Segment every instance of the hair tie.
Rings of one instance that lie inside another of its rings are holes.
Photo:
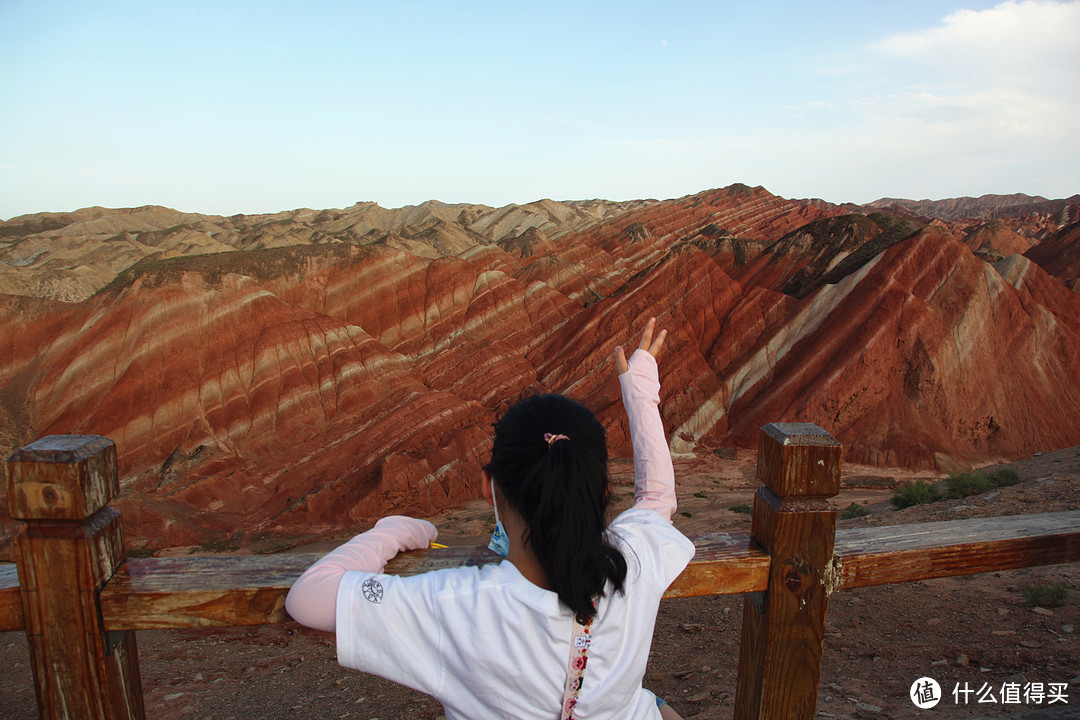
[[[568,440],[570,439],[567,435],[559,434],[545,433],[543,437],[550,447],[553,443],[559,440]]]

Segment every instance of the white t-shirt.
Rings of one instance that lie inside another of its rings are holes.
[[[341,580],[336,602],[338,658],[340,665],[376,674],[433,696],[445,705],[447,720],[535,720],[559,718],[574,622],[570,611],[561,605],[556,594],[530,583],[508,560],[492,566],[454,568],[408,577],[347,571]],[[623,593],[609,593],[598,601],[587,665],[575,715],[588,720],[660,718],[653,694],[641,688],[661,596],[692,558],[695,546],[668,521],[650,509],[632,508],[619,515],[608,527],[629,565]]]

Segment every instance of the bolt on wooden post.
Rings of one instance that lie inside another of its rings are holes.
[[[756,491],[750,536],[770,554],[768,590],[745,596],[735,710],[735,720],[796,719],[812,720],[815,713],[823,644],[825,615],[832,584],[829,580],[838,513],[828,505],[828,499],[839,492],[842,446],[821,428],[807,423],[771,424],[761,428],[757,472],[764,485]]]
[[[16,540],[16,555],[26,632],[29,643],[40,717],[47,720],[132,720],[145,718],[134,633],[106,633],[99,607],[99,592],[125,558],[120,513],[106,504],[119,492],[115,444],[102,436],[48,436],[17,451],[5,463],[10,516],[23,522]]]

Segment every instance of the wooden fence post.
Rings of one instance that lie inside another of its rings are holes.
[[[816,706],[828,597],[834,584],[829,575],[833,554],[837,515],[826,500],[839,492],[842,446],[815,424],[775,424],[761,428],[757,472],[765,486],[756,491],[750,535],[771,555],[768,590],[745,595],[735,710],[735,720],[813,720]]]
[[[135,633],[105,633],[98,597],[104,584],[124,562],[124,546],[119,512],[106,505],[119,491],[114,442],[100,436],[48,436],[15,452],[5,463],[10,516],[24,522],[16,541],[16,555],[25,628],[29,644],[40,718],[51,720],[141,720],[144,715]]]

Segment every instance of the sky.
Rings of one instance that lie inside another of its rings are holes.
[[[1057,199],[1080,193],[1080,1],[877,0],[656,2],[380,2],[309,0],[295,2],[0,0],[0,218],[92,206],[131,207],[152,204],[207,214],[264,213],[304,207],[337,208],[368,200],[393,208],[433,200],[501,205],[539,200],[674,198],[741,181],[785,197],[863,203],[882,197],[930,199],[1020,192]]]

